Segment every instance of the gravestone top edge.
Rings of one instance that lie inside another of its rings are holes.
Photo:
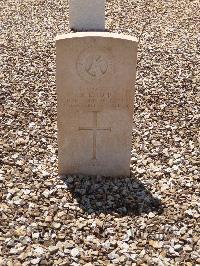
[[[135,37],[127,35],[115,33],[103,32],[79,32],[75,33],[61,34],[56,36],[56,41],[67,39],[76,38],[93,37],[111,38],[115,39],[119,39],[131,41],[137,43],[138,43],[138,39]]]

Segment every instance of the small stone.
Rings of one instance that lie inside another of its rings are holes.
[[[48,198],[50,194],[50,191],[46,189],[42,194],[46,197],[44,198]]]
[[[0,175],[0,182],[2,182],[6,179],[5,178],[1,173]]]
[[[36,253],[38,254],[36,255],[40,255],[44,254],[45,250],[41,247],[36,247],[34,251]]]
[[[40,235],[39,232],[35,232],[37,233],[32,233],[32,238],[34,239],[38,239]]]
[[[11,248],[9,253],[12,254],[18,254],[19,252],[19,250],[15,248]]]
[[[112,252],[108,254],[108,258],[111,260],[113,260],[119,257],[118,253],[117,255],[113,250]]]
[[[61,226],[61,224],[59,223],[55,223],[55,221],[52,225],[55,229],[59,229]]]
[[[100,220],[96,220],[96,225],[101,228],[103,227],[103,222]]]
[[[191,209],[187,210],[186,209],[185,213],[187,216],[192,217],[193,217],[195,212]]]
[[[68,259],[64,259],[64,261],[63,261],[58,265],[61,266],[69,266],[70,265],[70,261]]]
[[[151,218],[155,217],[155,214],[152,212],[151,211],[148,215],[149,218]]]
[[[142,257],[144,256],[146,252],[144,248],[140,253],[139,256]]]
[[[31,264],[35,265],[39,263],[41,259],[42,258],[34,258],[36,259],[32,259],[31,262],[30,260]]]
[[[71,253],[71,256],[74,257],[78,257],[80,254],[79,250],[77,249],[79,248],[73,248],[70,253]]]
[[[122,247],[120,248],[127,251],[129,249],[129,245],[128,244],[124,242],[120,247]]]
[[[70,248],[71,250],[74,246],[75,245],[68,241],[65,241],[64,246],[66,248]]]
[[[26,230],[23,228],[18,228],[14,231],[14,235],[19,237],[20,236],[25,236],[26,234]]]
[[[180,244],[176,244],[175,246],[174,244],[174,250],[178,252],[182,249],[182,246]]]
[[[40,261],[40,265],[49,265],[48,261],[45,259],[43,259]]]
[[[52,254],[58,253],[56,252],[60,249],[56,246],[51,246],[48,248],[51,255]]]
[[[57,238],[59,239],[57,240],[63,240],[67,237],[66,236],[65,234],[58,234]]]
[[[52,222],[52,218],[53,220],[52,216],[46,216],[45,218],[45,222]]]
[[[193,250],[191,246],[187,245],[186,244],[183,248],[184,251],[191,252]]]
[[[154,241],[155,240],[150,240],[149,243],[151,246],[157,249],[161,248],[163,244],[162,242]]]
[[[199,263],[200,265],[200,257],[199,257],[196,259],[197,263]]]
[[[104,249],[109,249],[111,244],[110,243],[109,241],[104,242],[106,243],[102,243],[102,247],[106,248]]]

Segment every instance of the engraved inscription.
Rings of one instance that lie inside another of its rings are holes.
[[[99,111],[106,108],[116,109],[129,108],[128,104],[129,100],[129,96],[125,92],[121,94],[117,94],[110,89],[106,89],[102,88],[100,91],[98,88],[93,87],[91,88],[84,88],[81,92],[81,90],[68,96],[65,101],[66,103],[66,107],[71,108],[77,108],[77,109],[81,108],[88,109],[88,111]]]
[[[94,48],[89,48],[85,50],[79,55],[76,65],[77,65],[77,71],[80,77],[87,81],[94,81],[99,80],[112,73],[112,59],[109,53],[105,52],[105,51]]]
[[[92,112],[93,114],[93,127],[79,127],[80,132],[81,131],[83,130],[92,131],[93,135],[93,147],[92,160],[96,160],[97,158],[97,146],[96,148],[97,135],[98,131],[111,131],[111,128],[102,128],[98,127],[98,123],[97,118],[98,112],[94,111],[96,112]]]

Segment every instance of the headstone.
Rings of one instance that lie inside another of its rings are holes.
[[[58,135],[59,157],[59,174],[66,174],[100,175],[107,176],[130,176],[130,161],[132,138],[132,128],[134,97],[134,88],[136,73],[137,40],[133,37],[109,33],[86,32],[68,34],[57,37],[56,45],[57,53],[57,78],[58,112]]]
[[[93,31],[91,30],[100,31],[104,31],[105,29],[105,0],[69,0],[69,12],[70,28],[77,31]]]

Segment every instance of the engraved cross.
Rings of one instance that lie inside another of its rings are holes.
[[[98,127],[97,118],[98,113],[99,112],[95,111],[91,113],[93,113],[93,127],[79,127],[79,129],[80,131],[85,130],[92,131],[93,133],[93,154],[92,159],[95,160],[96,160],[96,147],[97,149],[96,145],[97,135],[98,131],[111,131],[111,128],[102,128]]]

